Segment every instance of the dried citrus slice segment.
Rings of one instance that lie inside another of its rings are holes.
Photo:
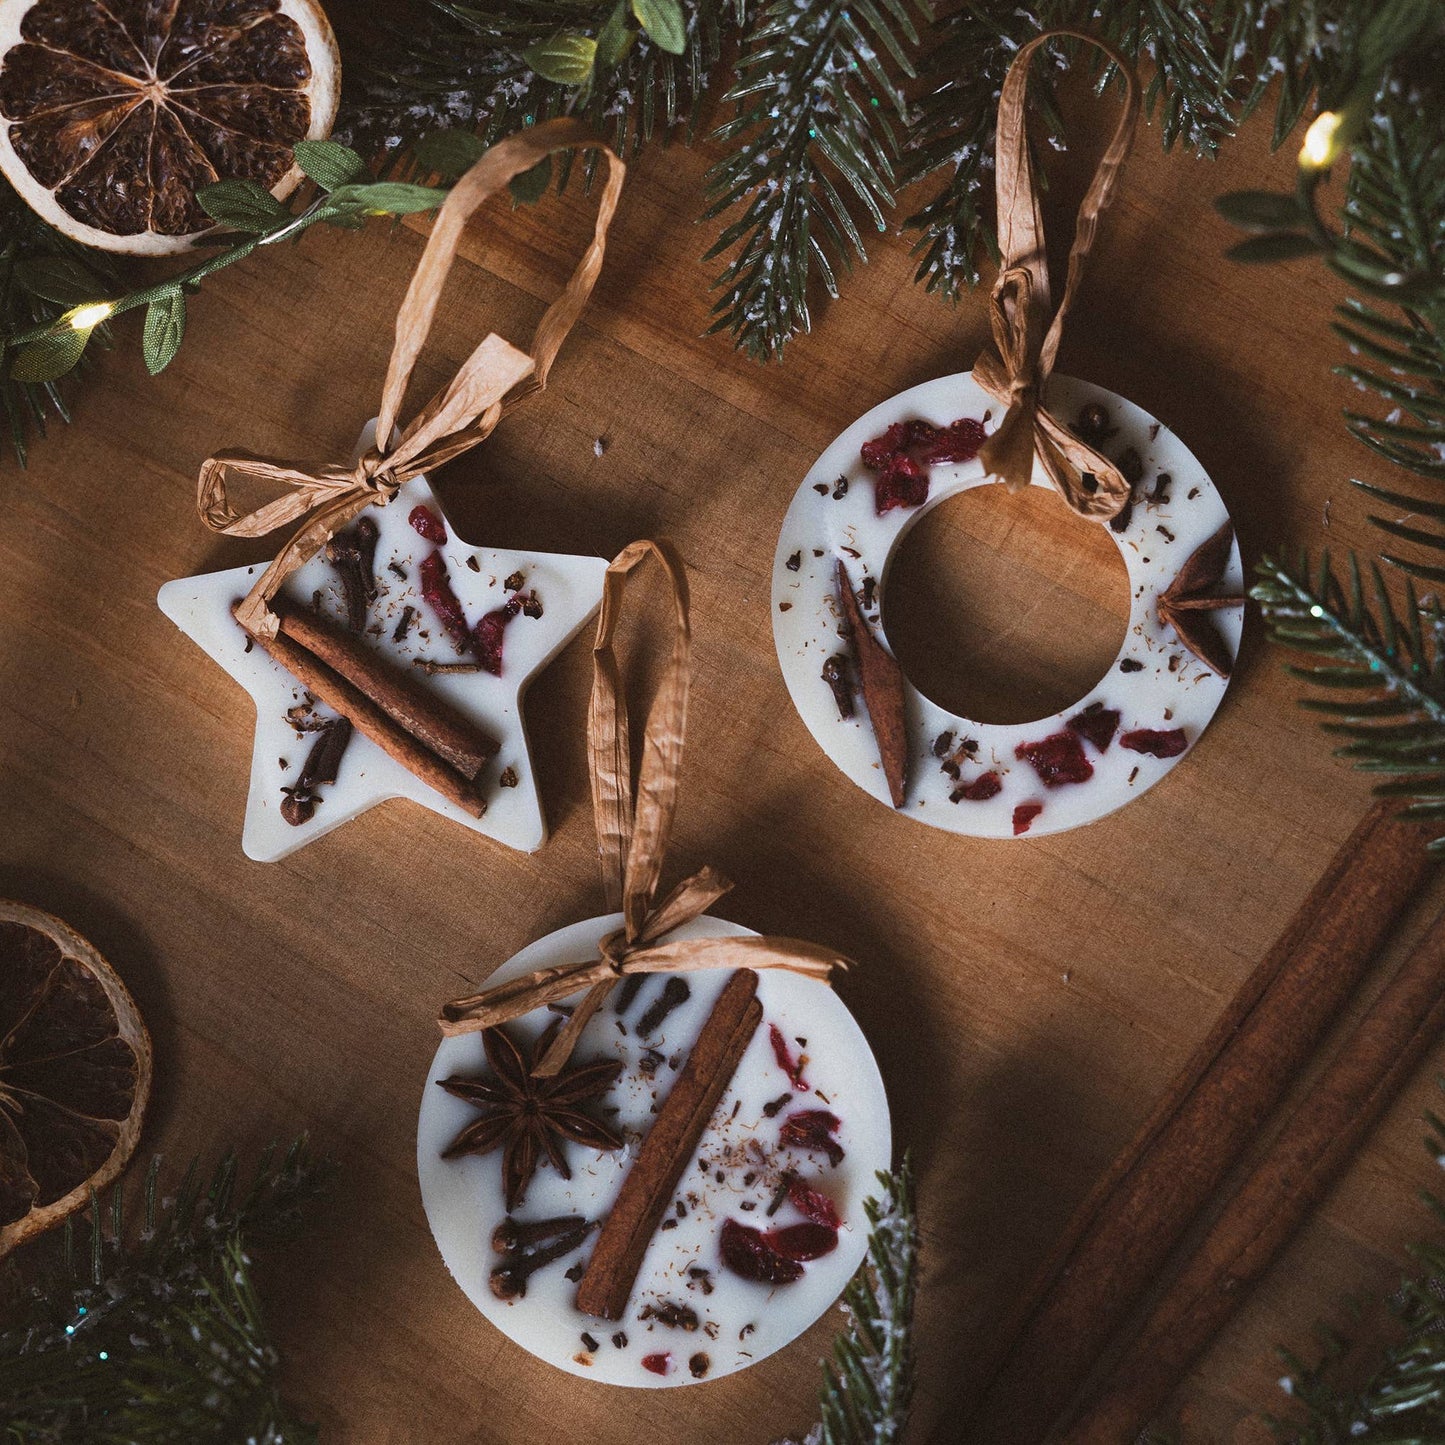
[[[119,1173],[134,1152],[150,1087],[153,1056],[149,1037],[132,998],[109,965],[91,945],[58,919],[27,906],[0,900],[0,1256],[85,1205],[92,1190],[104,1189]]]
[[[316,0],[0,0],[0,170],[42,218],[80,242],[111,250],[157,255],[183,249],[212,224],[195,199],[195,191],[223,179],[251,179],[283,198],[301,178],[292,156],[296,141],[326,136],[334,119],[339,89],[339,60],[330,25]]]

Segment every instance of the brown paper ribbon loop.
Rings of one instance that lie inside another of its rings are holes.
[[[661,941],[702,914],[731,889],[732,883],[712,867],[703,867],[654,904],[675,814],[690,683],[690,632],[686,576],[680,559],[666,542],[639,541],[625,548],[607,569],[594,653],[594,683],[588,719],[589,754],[599,857],[609,903],[623,911],[624,925],[600,941],[597,959],[544,969],[444,1005],[439,1021],[443,1034],[452,1035],[493,1027],[586,989],[587,993],[536,1067],[537,1074],[556,1074],[565,1064],[583,1030],[620,977],[638,973],[683,972],[709,968],[782,968],[824,981],[848,961],[832,950],[791,938],[746,936]],[[672,651],[649,713],[635,789],[631,769],[628,714],[614,640],[626,587],[640,565],[651,558],[661,566],[670,587],[674,617]]]
[[[268,460],[240,450],[219,451],[201,466],[196,507],[208,528],[228,535],[253,538],[300,523],[297,529],[237,609],[238,620],[251,632],[274,637],[279,622],[268,606],[286,579],[368,506],[389,504],[405,481],[436,468],[486,439],[511,407],[545,386],[553,360],[594,289],[626,170],[618,156],[579,121],[558,118],[520,132],[494,145],[455,183],[439,211],[397,317],[395,339],[382,392],[375,442],[349,467]],[[418,356],[431,330],[437,306],[469,216],[513,179],[557,151],[598,149],[608,165],[592,239],[562,294],[549,306],[537,328],[529,355],[493,333],[484,338],[448,383],[403,427],[398,419]],[[290,489],[246,513],[230,499],[229,481],[237,477]]]
[[[1129,499],[1130,485],[1116,464],[1082,441],[1047,411],[1043,399],[1057,356],[1066,319],[1097,232],[1099,216],[1111,200],[1133,142],[1140,105],[1138,80],[1128,60],[1109,43],[1084,32],[1065,28],[1046,31],[1019,49],[1000,94],[996,150],[998,230],[1002,258],[989,309],[994,346],[977,359],[972,375],[982,388],[1007,408],[998,428],[985,441],[979,453],[986,470],[1015,492],[1030,484],[1035,455],[1069,506],[1083,517],[1104,521],[1118,514]],[[1071,36],[1104,52],[1122,75],[1127,96],[1115,130],[1079,210],[1063,296],[1046,329],[1050,291],[1042,216],[1027,135],[1027,91],[1031,58],[1041,46],[1060,36]]]

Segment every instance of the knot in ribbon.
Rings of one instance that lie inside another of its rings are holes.
[[[701,868],[655,902],[676,808],[690,681],[690,632],[687,586],[682,563],[667,543],[641,540],[626,547],[607,569],[594,652],[594,680],[587,727],[592,798],[604,887],[610,907],[623,909],[623,925],[600,940],[596,959],[542,969],[445,1005],[438,1020],[443,1034],[454,1035],[493,1027],[586,989],[586,993],[533,1071],[540,1076],[554,1075],[564,1067],[584,1029],[620,978],[636,974],[683,972],[707,968],[781,968],[823,981],[848,962],[834,951],[798,939],[755,936],[673,939],[668,936],[697,918],[733,887],[730,881],[710,866]],[[637,567],[651,557],[662,566],[671,589],[675,625],[672,651],[649,713],[635,793],[632,776],[629,720],[614,641],[625,586]]]
[[[1001,89],[996,144],[996,178],[1000,269],[988,308],[994,345],[976,360],[972,374],[981,388],[1007,408],[1000,424],[979,449],[984,467],[1014,492],[1030,484],[1035,456],[1068,505],[1081,516],[1102,522],[1118,514],[1129,499],[1131,486],[1117,465],[1079,438],[1045,408],[1044,395],[1057,356],[1066,316],[1081,280],[1084,262],[1093,244],[1100,214],[1110,201],[1133,142],[1140,105],[1138,79],[1126,58],[1107,42],[1081,31],[1055,28],[1036,37],[1019,50]],[[1042,45],[1065,34],[1102,50],[1123,77],[1126,101],[1112,137],[1079,210],[1064,292],[1053,318],[1049,321],[1050,288],[1041,209],[1027,134],[1027,90],[1031,57]]]
[[[455,183],[439,211],[397,317],[395,335],[372,444],[349,466],[271,460],[240,450],[219,451],[201,466],[196,507],[208,528],[230,536],[257,537],[300,523],[235,613],[243,628],[262,637],[275,637],[279,623],[269,604],[286,580],[367,507],[388,505],[407,480],[432,470],[484,440],[515,403],[544,388],[553,360],[592,292],[602,264],[607,234],[626,172],[618,156],[578,121],[557,118],[520,132],[494,145]],[[592,240],[560,297],[549,306],[537,329],[530,355],[493,333],[484,338],[442,390],[404,427],[397,422],[415,364],[429,332],[467,220],[481,203],[556,151],[598,149],[608,163]],[[227,486],[232,476],[289,489],[247,513],[234,506]],[[513,394],[519,383],[530,378],[529,387]]]

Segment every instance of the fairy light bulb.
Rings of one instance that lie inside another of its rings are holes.
[[[1337,152],[1336,139],[1344,118],[1337,112],[1325,111],[1319,114],[1310,125],[1305,135],[1299,158],[1301,165],[1316,168],[1324,168],[1332,162]]]
[[[68,319],[71,327],[76,331],[89,330],[105,321],[113,314],[114,306],[109,302],[97,302],[81,306],[71,313]]]

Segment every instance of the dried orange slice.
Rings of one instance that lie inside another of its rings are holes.
[[[102,1190],[116,1177],[134,1152],[150,1087],[152,1067],[151,1041],[133,1000],[113,970],[89,943],[58,919],[25,905],[0,900],[0,1256],[84,1206],[93,1190]]]
[[[26,202],[48,222],[80,242],[109,250],[154,255],[182,250],[213,224],[195,200],[195,190],[223,179],[252,179],[282,198],[300,181],[291,150],[300,139],[325,137],[334,119],[339,91],[339,61],[331,26],[315,0],[0,0],[0,169]]]

